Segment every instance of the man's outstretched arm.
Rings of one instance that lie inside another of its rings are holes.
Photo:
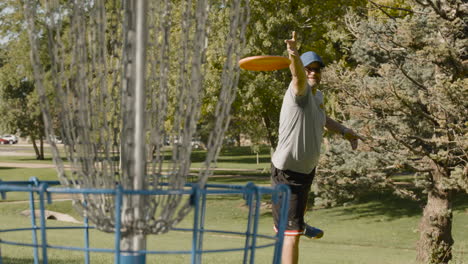
[[[292,33],[292,38],[288,40],[284,40],[287,45],[287,49],[289,56],[290,61],[291,59],[290,69],[292,76],[292,84],[293,92],[297,95],[304,95],[306,92],[306,88],[307,80],[304,68],[301,61],[300,56],[297,50],[296,35],[295,30]]]
[[[327,116],[326,118],[326,122],[325,127],[330,131],[340,134],[346,139],[350,142],[351,145],[353,150],[357,149],[359,139],[363,141],[364,141],[364,138],[358,134],[353,130],[343,125],[338,122]]]

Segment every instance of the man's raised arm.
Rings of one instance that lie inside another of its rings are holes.
[[[297,95],[303,95],[306,93],[307,81],[304,66],[301,61],[300,56],[297,50],[296,35],[295,31],[292,32],[292,38],[288,40],[284,40],[287,45],[287,49],[289,56],[290,61],[291,59],[290,69],[292,76],[292,84],[293,92]]]

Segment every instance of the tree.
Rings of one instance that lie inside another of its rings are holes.
[[[45,159],[43,146],[44,132],[44,126],[41,113],[37,106],[38,104],[38,99],[34,91],[34,86],[33,82],[26,80],[20,80],[13,84],[7,84],[2,90],[2,106],[0,107],[0,111],[3,115],[5,123],[3,123],[7,130],[12,131],[20,131],[22,136],[29,136],[33,144],[36,155],[36,159],[41,160]],[[39,140],[39,146],[37,145],[36,140]]]
[[[408,172],[414,172],[418,185],[424,188],[424,192],[415,198],[426,202],[420,224],[420,238],[417,246],[418,252],[417,260],[422,263],[448,263],[452,257],[452,247],[454,243],[451,232],[452,220],[452,201],[454,194],[458,191],[468,192],[468,82],[466,78],[467,66],[467,37],[468,27],[467,4],[462,1],[406,1],[405,6],[387,6],[371,1],[372,6],[380,10],[381,14],[371,13],[361,16],[350,14],[346,18],[354,43],[349,51],[357,65],[350,70],[339,63],[331,67],[333,79],[329,81],[329,85],[340,91],[340,101],[344,103],[345,110],[353,119],[362,120],[364,126],[374,138],[369,144],[369,148],[377,154],[381,154],[380,162],[373,165],[382,168],[389,166]],[[381,180],[393,173],[381,170]]]
[[[27,136],[31,138],[37,159],[44,159],[43,138],[44,140],[44,126],[38,102],[38,98],[34,91],[34,83],[32,80],[32,72],[29,57],[29,47],[27,35],[24,29],[24,20],[20,4],[16,1],[2,1],[0,16],[5,23],[0,23],[0,31],[6,38],[2,48],[0,70],[0,99],[2,103],[0,105],[0,112],[2,116],[2,128],[12,133],[19,133],[23,136]],[[39,145],[38,147],[35,140],[39,140]]]

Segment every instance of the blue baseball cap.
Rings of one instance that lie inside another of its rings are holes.
[[[325,65],[319,55],[312,51],[308,51],[308,52],[303,53],[300,57],[304,67],[310,64],[310,63],[317,62],[319,63],[321,67],[325,67]]]

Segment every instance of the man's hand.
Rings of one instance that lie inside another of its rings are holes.
[[[285,42],[287,45],[287,50],[289,54],[295,56],[297,51],[296,33],[294,30],[292,33],[292,38],[288,40],[285,40]]]
[[[358,146],[358,140],[365,141],[365,139],[354,131],[354,130],[347,128],[345,128],[342,133],[344,138],[348,140],[350,143],[353,150],[356,150]]]
[[[292,33],[292,38],[284,41],[287,45],[287,51],[289,55],[289,59],[292,61],[289,67],[292,75],[292,81],[291,81],[293,93],[297,96],[301,96],[305,94],[307,90],[306,91],[307,85],[307,79],[305,71],[301,61],[300,56],[297,50],[296,33],[294,30]]]

